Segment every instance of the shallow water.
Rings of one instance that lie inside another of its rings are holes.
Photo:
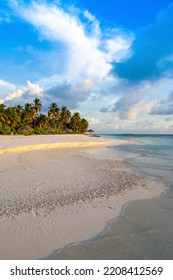
[[[58,254],[52,257],[56,259],[173,259],[173,171],[173,136],[158,136],[144,135],[134,136],[130,135],[116,136],[105,135],[105,137],[122,139],[137,140],[139,144],[121,146],[113,148],[121,153],[122,152],[136,153],[136,157],[129,157],[125,159],[131,164],[131,166],[140,172],[160,177],[160,178],[169,188],[167,192],[159,197],[146,200],[132,202],[127,205],[119,218],[110,224],[109,228],[104,234],[99,236],[95,239],[70,247],[65,248]]]

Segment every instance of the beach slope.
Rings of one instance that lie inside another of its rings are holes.
[[[93,137],[77,135],[51,135],[49,136],[0,136],[0,225],[1,229],[0,234],[0,259],[37,259],[46,257],[52,255],[65,246],[72,243],[77,243],[83,240],[89,239],[104,231],[108,222],[119,215],[123,206],[129,201],[153,197],[158,195],[164,191],[164,186],[153,177],[149,177],[135,173],[124,161],[108,155],[98,157],[93,151],[101,149],[111,146],[121,145],[126,143],[125,141],[104,139],[99,137]]]

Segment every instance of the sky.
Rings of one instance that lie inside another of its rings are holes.
[[[35,97],[40,98],[43,104],[43,111],[47,112],[49,105],[55,101],[59,107],[66,106],[73,112],[77,111],[89,121],[90,127],[99,133],[173,133],[173,1],[169,0],[77,0],[0,0],[0,102],[10,106],[23,105],[28,102],[32,102]]]

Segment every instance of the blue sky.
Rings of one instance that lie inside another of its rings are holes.
[[[123,133],[173,133],[173,1],[165,0],[140,0],[136,1],[118,0],[39,0],[28,1],[18,0],[1,0],[0,5],[0,102],[10,106],[31,102],[36,97],[40,98],[43,102],[45,112],[51,102],[56,102],[59,106],[66,105],[73,111],[80,111],[81,115],[89,120],[90,125],[96,132]]]

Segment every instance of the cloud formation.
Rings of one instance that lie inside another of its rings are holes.
[[[12,106],[28,102],[32,102],[35,97],[41,98],[45,111],[51,102],[55,102],[60,106],[65,105],[71,109],[77,109],[86,115],[94,130],[106,127],[107,131],[131,131],[140,130],[142,126],[146,130],[159,129],[169,123],[168,118],[163,121],[164,115],[172,115],[172,102],[170,93],[173,87],[173,81],[170,76],[173,66],[173,6],[171,5],[159,13],[154,23],[139,29],[135,33],[121,28],[109,26],[99,20],[87,10],[82,10],[76,7],[67,5],[66,1],[38,0],[26,1],[8,0],[12,7],[13,21],[9,23],[15,28],[15,23],[29,29],[29,33],[25,34],[26,40],[16,45],[13,54],[17,54],[17,64],[11,62],[17,76],[22,77],[18,86],[0,80],[0,101]],[[155,125],[154,119],[162,120]],[[19,56],[24,58],[19,63]],[[17,78],[13,75],[13,81]]]
[[[3,103],[6,96],[13,91],[17,90],[16,89],[16,86],[13,84],[6,81],[0,79],[0,104]]]
[[[57,100],[60,104],[65,101],[68,106],[72,108],[77,107],[79,103],[84,102],[95,89],[99,95],[104,88],[105,93],[109,87],[109,81],[112,86],[112,79],[116,84],[116,78],[109,79],[112,66],[112,61],[120,61],[125,59],[129,54],[133,36],[131,32],[126,32],[117,28],[102,29],[100,22],[87,10],[82,11],[74,7],[62,6],[59,2],[55,4],[44,1],[28,1],[27,5],[24,1],[20,1],[10,0],[11,4],[15,12],[17,17],[33,26],[36,31],[40,41],[46,41],[53,45],[53,50],[48,51],[45,61],[50,57],[51,62],[54,66],[54,70],[51,75],[45,78],[42,73],[42,78],[34,83],[28,82],[27,89],[22,93],[23,97],[34,95],[42,95],[46,102],[51,98]],[[17,98],[18,94],[16,90],[16,94],[11,92],[10,100]],[[59,61],[60,53],[63,58]]]
[[[173,115],[173,90],[168,96],[168,98],[164,100],[158,100],[156,105],[152,108],[151,113],[153,115]]]
[[[117,101],[101,109],[102,112],[118,112],[120,119],[133,120],[137,118],[141,113],[153,115],[169,115],[173,113],[173,103],[171,99],[171,95],[167,98],[170,86],[173,87],[173,82],[170,75],[173,73],[173,5],[171,4],[165,9],[159,12],[154,23],[147,26],[136,31],[134,40],[131,47],[131,56],[127,59],[117,63],[118,62],[113,63],[113,68],[112,73],[120,78],[121,81],[119,93],[121,96]]]
[[[104,113],[117,112],[120,119],[123,120],[134,120],[142,114],[149,114],[158,103],[157,93],[158,87],[163,87],[166,83],[167,82],[171,88],[171,84],[168,80],[163,80],[156,83],[142,83],[138,85],[134,85],[129,87],[129,84],[123,83],[125,84],[117,85],[121,87],[117,89],[120,93],[120,97],[114,102],[110,103],[110,105],[102,108],[100,111]],[[114,89],[116,92],[116,87]]]
[[[73,12],[67,12],[60,7],[52,4],[41,3],[32,2],[29,6],[20,5],[15,8],[19,16],[31,24],[37,29],[39,33],[42,38],[53,42],[62,43],[66,53],[66,57],[65,65],[60,67],[66,68],[66,76],[73,80],[79,76],[93,75],[97,75],[102,78],[110,71],[111,67],[106,61],[104,53],[99,50],[99,34],[94,33],[86,34],[85,26],[80,20],[79,16]],[[98,25],[93,18],[94,23]],[[100,33],[99,30],[99,25],[98,28],[98,33]]]
[[[43,88],[42,88],[37,84],[32,83],[31,81],[27,81],[28,90],[30,94],[31,95],[35,95],[42,96]]]
[[[128,55],[132,40],[132,34],[117,28],[103,31],[98,20],[90,13],[86,10],[82,11],[73,7],[73,9],[64,8],[60,5],[56,5],[40,1],[34,1],[27,5],[23,4],[22,5],[15,1],[15,4],[13,1],[13,8],[16,12],[17,16],[34,26],[39,34],[40,38],[58,44],[57,52],[60,51],[65,51],[66,55],[66,59],[61,67],[61,68],[65,69],[66,75],[68,77],[72,80],[85,77],[92,75],[96,76],[100,78],[105,78],[109,73],[112,68],[111,61],[120,61]],[[62,44],[61,49],[60,49],[60,43]]]
[[[16,87],[16,86],[5,81],[0,80],[0,93],[2,92],[4,93],[0,95],[0,104],[3,103],[4,103],[11,106],[21,103],[19,104],[24,104],[25,102],[29,102],[33,101],[33,98],[43,96],[43,89],[37,84],[30,82],[32,81],[27,81],[27,85],[24,87]]]
[[[43,88],[38,84],[30,82],[32,81],[27,81],[26,87],[21,88],[17,88],[4,97],[0,102],[11,106],[12,105],[23,104],[23,105],[27,102],[33,102],[34,97],[40,98],[43,102],[44,109],[47,110],[48,106],[53,102],[56,102],[60,107],[65,105],[71,109],[74,109],[78,107],[80,103],[86,101],[90,92],[91,88],[92,88],[96,81],[94,77],[92,77],[85,80],[81,83],[73,85],[68,82],[69,81],[63,80],[59,81],[59,83],[53,86],[47,88]]]
[[[131,82],[134,83],[140,82],[146,80],[154,80],[160,78],[164,75],[168,75],[172,72],[173,68],[173,58],[172,60],[173,51],[173,4],[170,4],[167,8],[159,12],[156,19],[154,24],[151,24],[144,28],[137,30],[134,41],[132,47],[133,54],[127,61],[118,63],[114,63],[114,67],[113,72],[121,78],[126,79]]]
[[[52,98],[57,102],[59,106],[61,106],[65,105],[71,109],[74,109],[78,107],[80,103],[86,101],[90,94],[91,89],[93,88],[96,83],[96,81],[95,77],[90,77],[80,82],[82,83],[73,84],[67,81],[61,81],[59,84],[44,91],[44,95],[47,101],[47,102],[51,102]]]

